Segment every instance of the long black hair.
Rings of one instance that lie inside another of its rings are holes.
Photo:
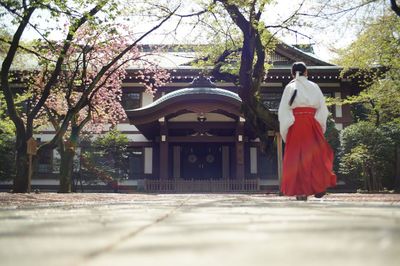
[[[298,71],[300,76],[304,76],[305,72],[306,72],[307,68],[306,64],[303,62],[297,62],[293,63],[293,64],[291,68],[291,72],[294,77],[296,75],[296,71],[297,73]]]
[[[299,73],[300,76],[304,76],[305,72],[306,72],[307,68],[306,64],[303,62],[296,62],[292,65],[291,72],[293,76],[296,76],[296,72],[300,72]],[[297,94],[297,89],[295,89],[292,96],[291,97],[289,102],[289,106],[291,106],[292,105],[295,98]]]

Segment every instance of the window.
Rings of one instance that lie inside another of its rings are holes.
[[[124,108],[128,110],[131,109],[141,108],[141,93],[134,92],[130,92],[128,93],[124,93],[123,96],[122,100]]]
[[[143,178],[144,172],[144,158],[143,149],[139,148],[136,148],[131,150],[129,157],[129,179],[138,179]]]
[[[323,92],[323,94],[326,98],[329,97],[333,97],[333,93],[331,92]]]
[[[268,145],[267,149],[265,153],[261,152],[259,153],[258,160],[258,175],[262,179],[276,179],[278,176],[278,169],[277,152],[276,143],[274,143],[275,140],[273,136],[268,137]]]
[[[52,172],[52,163],[53,159],[52,152],[45,152],[39,157],[38,164],[38,169],[37,169],[39,173],[48,173]]]
[[[261,99],[263,103],[269,110],[273,111],[277,111],[279,107],[280,102],[282,95],[282,93],[278,93],[280,92],[276,93],[262,93],[261,95]]]

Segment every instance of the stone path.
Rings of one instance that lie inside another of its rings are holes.
[[[51,193],[14,195],[0,192],[0,262],[1,266],[30,265],[52,266],[73,265],[112,265],[164,265],[212,266],[261,265],[340,265],[359,266],[380,265],[384,266],[399,265],[400,257],[400,195],[332,194],[321,200],[312,198],[306,202],[299,202],[289,198],[272,195],[216,194],[151,195],[145,194],[72,194],[66,195]]]

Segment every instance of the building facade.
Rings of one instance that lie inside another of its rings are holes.
[[[157,90],[153,97],[144,91],[144,87],[137,78],[137,70],[129,69],[123,84],[123,104],[129,120],[118,125],[118,129],[128,137],[130,142],[129,169],[128,179],[122,183],[128,186],[147,191],[175,192],[218,191],[255,191],[279,186],[280,164],[282,153],[282,143],[275,132],[269,132],[270,144],[266,153],[261,152],[260,141],[255,136],[241,112],[241,100],[237,93],[237,88],[233,83],[216,82],[213,76],[202,77],[204,70],[183,65],[169,69],[171,74],[170,82]],[[342,98],[358,93],[359,89],[353,80],[340,76],[340,67],[322,61],[309,54],[291,46],[280,44],[271,59],[273,67],[269,69],[261,89],[261,96],[264,104],[271,110],[276,112],[284,89],[292,79],[290,72],[291,64],[296,61],[304,61],[308,66],[309,73],[308,78],[319,85],[326,96]],[[352,123],[350,106],[334,106],[330,107],[337,129],[341,129]],[[43,132],[39,137],[44,141],[51,136]],[[52,172],[43,163],[39,164],[39,168]],[[48,158],[48,166],[54,158]]]

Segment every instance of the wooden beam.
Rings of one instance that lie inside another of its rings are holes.
[[[283,162],[283,151],[282,138],[279,132],[276,133],[277,147],[277,155],[278,171],[279,185],[279,189],[281,189],[282,176],[283,168],[282,170]]]
[[[200,142],[205,143],[203,142],[216,143],[231,143],[235,142],[235,138],[232,136],[169,136],[168,141],[169,143],[186,142],[190,143],[191,142]]]

